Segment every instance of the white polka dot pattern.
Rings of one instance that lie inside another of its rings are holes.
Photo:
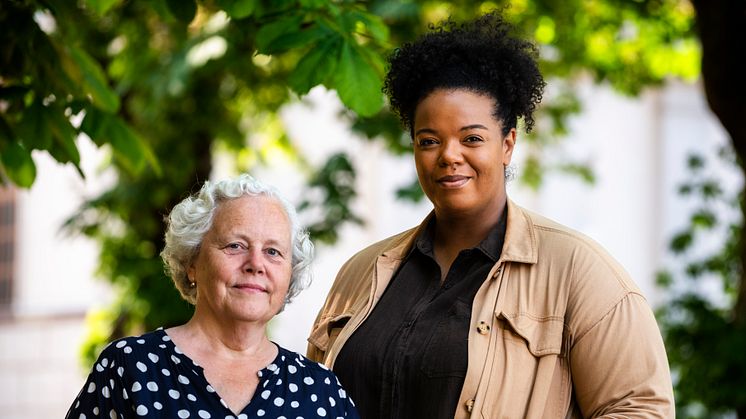
[[[65,418],[88,418],[105,416],[111,418],[140,417],[160,417],[216,419],[247,419],[255,417],[304,419],[333,418],[359,418],[353,403],[332,372],[300,355],[280,347],[276,359],[257,373],[259,383],[251,400],[240,412],[232,412],[214,388],[206,379],[202,368],[179,350],[163,330],[159,330],[139,336],[121,339],[106,347],[94,365],[86,383]]]

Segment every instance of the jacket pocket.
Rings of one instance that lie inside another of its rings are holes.
[[[549,406],[556,406],[559,400],[563,404],[570,387],[567,364],[562,356],[564,325],[561,319],[552,317],[539,318],[528,314],[499,312],[495,314],[494,350],[485,368],[489,373],[484,402],[480,413],[483,418],[503,417],[510,418],[557,418],[557,412],[544,410]]]
[[[428,339],[423,357],[421,371],[430,378],[443,377],[465,377],[468,364],[468,320],[471,315],[471,309],[467,303],[457,300],[449,310],[448,315],[439,322]]]
[[[342,314],[327,317],[320,321],[313,329],[308,339],[309,342],[315,346],[321,351],[325,353],[333,344],[342,329],[352,317],[352,313],[344,313]]]
[[[561,318],[553,317],[547,317],[541,318],[522,313],[514,314],[500,312],[497,316],[499,328],[504,330],[503,336],[507,339],[522,342],[533,356],[538,357],[551,354],[560,355],[564,352],[564,324]]]

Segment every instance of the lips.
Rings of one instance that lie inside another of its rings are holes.
[[[435,181],[442,186],[449,189],[454,188],[459,188],[465,185],[471,178],[467,176],[459,175],[448,175],[439,178]]]
[[[246,283],[242,283],[244,284],[237,284],[233,286],[233,287],[243,291],[250,292],[267,292],[267,288],[258,284]]]

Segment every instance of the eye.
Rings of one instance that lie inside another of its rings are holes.
[[[237,254],[243,252],[246,248],[243,244],[234,242],[226,245],[223,249],[226,253],[231,254]]]
[[[417,146],[420,147],[428,147],[434,145],[435,145],[439,142],[433,138],[423,138],[417,140]]]
[[[483,142],[484,141],[481,137],[474,135],[470,135],[465,138],[464,141],[466,143],[474,144]]]
[[[265,250],[268,255],[277,257],[282,256],[281,252],[278,250],[274,248],[269,248]]]

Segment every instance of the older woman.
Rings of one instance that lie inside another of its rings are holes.
[[[461,26],[447,24],[394,52],[384,88],[392,106],[412,136],[415,162],[420,185],[435,208],[420,226],[374,244],[352,257],[342,268],[315,323],[309,341],[308,357],[332,367],[357,403],[362,418],[469,418],[673,417],[673,395],[666,355],[656,321],[646,301],[623,268],[596,243],[576,232],[522,208],[506,198],[505,175],[517,138],[517,118],[523,118],[527,131],[533,127],[533,111],[541,98],[544,82],[536,64],[534,46],[511,35],[512,28],[495,13]]]
[[[266,335],[267,323],[306,286],[313,247],[307,235],[299,226],[294,208],[274,190],[245,174],[234,179],[213,183],[207,182],[196,196],[187,198],[175,207],[169,216],[164,249],[161,254],[176,286],[184,299],[195,305],[194,315],[186,324],[114,341],[102,352],[79,395],[68,412],[68,418],[103,417],[236,418],[273,417],[358,417],[353,404],[332,372],[322,366],[271,342]]]

